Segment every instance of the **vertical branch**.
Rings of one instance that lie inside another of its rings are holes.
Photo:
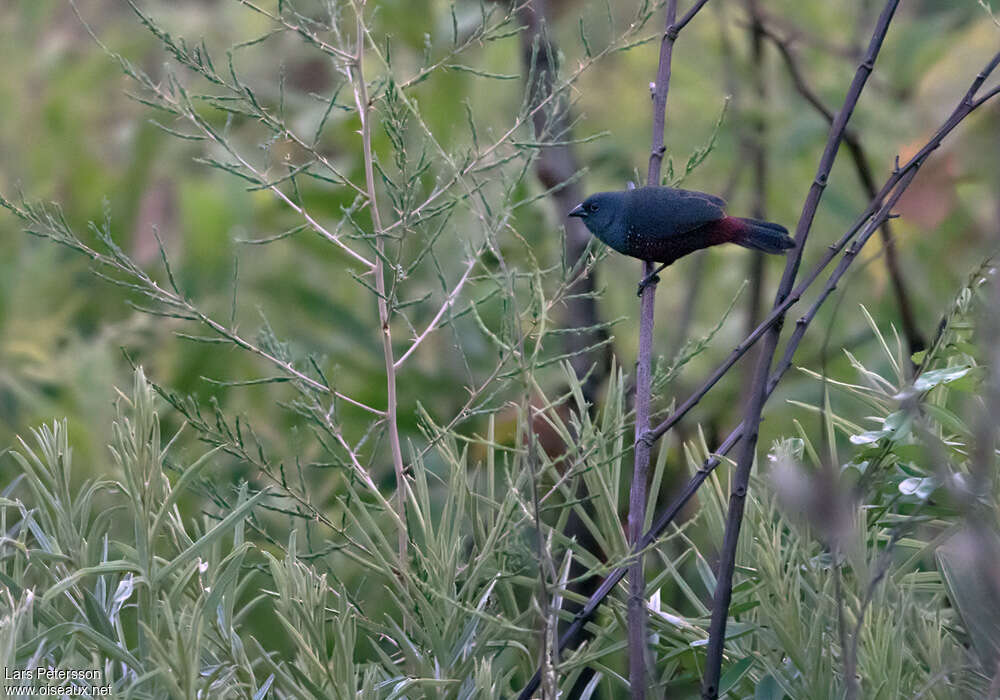
[[[645,520],[648,475],[652,443],[642,438],[649,428],[652,378],[652,353],[656,283],[655,279],[643,289],[640,297],[639,342],[636,373],[634,461],[628,512],[628,542],[634,547],[641,537]],[[629,682],[632,697],[644,700],[647,686],[645,584],[642,554],[637,553],[630,567],[627,606]],[[664,151],[665,115],[671,69],[672,53],[677,34],[674,26],[677,10],[677,0],[668,0],[665,19],[665,30],[661,43],[658,69],[653,95],[652,137],[646,184],[652,186],[659,185]],[[654,262],[644,261],[642,265],[642,279],[647,278],[654,273]]]
[[[639,341],[636,375],[634,463],[629,502],[628,525],[628,539],[634,550],[642,535],[647,501],[647,484],[652,442],[646,436],[649,429],[652,375],[652,351],[656,284],[655,280],[643,289],[640,300]],[[708,1],[698,0],[681,20],[676,22],[678,0],[667,0],[664,35],[661,41],[658,69],[653,91],[652,135],[646,185],[655,186],[659,184],[665,147],[664,142],[665,123],[673,47],[679,32]],[[629,570],[629,591],[627,607],[629,662],[629,680],[632,697],[642,700],[646,697],[646,623],[643,557],[637,552]],[[655,271],[653,262],[643,261],[642,280],[648,277]]]
[[[630,492],[628,519],[628,540],[633,549],[641,536],[644,523],[647,498],[647,484],[651,450],[651,444],[643,438],[648,430],[651,398],[651,373],[655,294],[655,283],[647,286],[643,291],[640,302],[639,346],[636,375],[634,466]],[[637,552],[629,570],[628,621],[629,679],[632,698],[645,699],[646,681],[646,635],[645,588],[642,554]],[[643,277],[650,275],[654,269],[653,263],[645,261],[643,265]],[[671,0],[671,7],[675,8],[676,0]]]
[[[727,619],[731,598],[737,546],[744,512],[747,487],[754,460],[762,408],[765,401],[771,364],[778,344],[781,327],[779,322],[768,329],[755,370],[753,382],[744,415],[744,433],[732,482],[729,507],[715,590],[706,664],[702,685],[702,698],[715,700],[718,694]],[[849,120],[871,73],[899,0],[888,0],[879,18],[865,56],[857,70],[842,107],[831,127],[830,134],[796,228],[796,249],[790,252],[774,303],[775,308],[780,306],[792,290],[812,223]]]
[[[361,124],[361,132],[368,203],[375,237],[376,255],[373,269],[386,373],[387,400],[385,412],[386,425],[396,480],[396,507],[399,524],[398,539],[399,565],[402,571],[406,569],[408,542],[405,505],[406,484],[398,428],[397,412],[396,371],[392,345],[389,302],[386,296],[384,231],[376,197],[373,158],[371,143],[371,105],[363,72],[363,63],[365,36],[363,17],[364,0],[359,5],[355,3],[357,40],[353,66],[350,71],[354,89],[354,96]]]

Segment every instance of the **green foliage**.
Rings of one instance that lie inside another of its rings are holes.
[[[741,541],[741,582],[734,587],[733,618],[755,632],[732,639],[730,660],[752,659],[742,692],[770,697],[833,698],[851,694],[849,669],[854,668],[862,697],[967,697],[984,695],[993,675],[997,630],[985,599],[997,585],[984,558],[998,542],[995,528],[998,499],[995,476],[979,499],[990,524],[982,531],[968,521],[977,437],[956,414],[987,389],[976,346],[969,342],[983,303],[984,285],[994,269],[989,261],[974,273],[943,320],[934,344],[921,355],[914,374],[908,374],[902,343],[894,331],[889,339],[862,307],[892,375],[886,377],[851,358],[859,379],[857,384],[803,370],[830,390],[862,402],[880,428],[867,431],[837,412],[828,397],[820,406],[799,405],[820,418],[820,430],[811,435],[799,422],[799,436],[774,443],[768,477],[751,490],[746,522],[748,537]],[[721,527],[723,500],[707,500],[702,515]],[[967,653],[968,633],[979,656]],[[706,456],[703,452],[690,461],[693,466]]]

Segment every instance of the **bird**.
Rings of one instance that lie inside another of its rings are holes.
[[[613,249],[625,255],[649,262],[661,263],[659,267],[639,283],[639,296],[650,283],[658,280],[657,273],[678,259],[697,250],[724,243],[731,243],[772,254],[781,254],[797,245],[784,226],[767,221],[725,215],[725,200],[712,194],[663,186],[646,186],[622,191],[600,192],[591,195],[569,212],[568,216],[580,218],[591,233]]]

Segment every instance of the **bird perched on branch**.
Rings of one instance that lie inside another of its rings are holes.
[[[592,194],[568,214],[581,218],[591,233],[617,252],[646,261],[662,263],[655,271],[640,282],[639,293],[656,278],[658,272],[681,257],[697,250],[724,243],[731,243],[772,254],[780,254],[796,246],[784,227],[778,224],[749,218],[727,216],[724,211],[725,201],[719,197],[705,193],[659,186],[648,186],[621,191]]]

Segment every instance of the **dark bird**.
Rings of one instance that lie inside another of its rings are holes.
[[[728,216],[724,213],[725,201],[719,197],[701,192],[655,186],[649,186],[622,191],[595,193],[569,212],[569,216],[579,217],[595,236],[618,252],[645,261],[661,263],[660,267],[640,283],[639,293],[656,278],[656,273],[683,256],[700,249],[724,243],[733,243],[751,249],[777,255],[796,246],[785,227],[778,224],[754,219]]]

